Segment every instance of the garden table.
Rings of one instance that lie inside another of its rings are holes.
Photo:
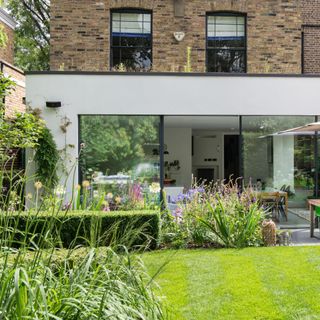
[[[308,201],[310,212],[310,235],[311,239],[313,237],[318,238],[314,236],[315,222],[315,209],[316,207],[320,207],[320,199],[312,199],[308,200]]]
[[[279,194],[279,197],[284,199],[285,209],[286,221],[288,221],[288,193],[284,191],[261,191],[259,192],[258,193],[258,197],[264,196],[262,197],[267,198],[269,194],[271,198],[272,197],[273,197],[275,193]]]

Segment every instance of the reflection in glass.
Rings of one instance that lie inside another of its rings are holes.
[[[245,22],[245,18],[243,15],[231,14],[220,14],[209,15],[207,19],[207,70],[210,72],[246,72],[246,41]]]
[[[80,116],[80,141],[86,145],[80,156],[80,171],[82,180],[89,180],[93,188],[93,194],[105,194],[106,200],[110,205],[111,209],[128,209],[153,207],[159,204],[160,181],[159,172],[160,174],[159,143],[159,117],[155,116]]]
[[[152,59],[152,51],[151,14],[149,13],[125,12],[113,12],[112,15],[111,49],[111,63],[113,68],[124,68],[128,71],[146,70],[147,71],[151,69]]]
[[[295,127],[301,126],[314,121],[314,117],[302,116],[304,117],[286,116],[243,116],[243,138],[244,174],[245,182],[253,184],[261,183],[262,189],[268,191],[284,189],[288,191],[291,206],[305,206],[307,197],[313,195],[314,187],[314,135],[309,135],[287,134],[281,135],[275,133]]]

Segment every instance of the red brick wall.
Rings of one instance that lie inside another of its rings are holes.
[[[8,40],[5,47],[0,47],[0,60],[3,60],[11,64],[13,64],[14,56],[14,30],[2,22],[0,20],[0,26],[2,27],[8,38]]]
[[[204,72],[206,68],[205,61],[206,13],[214,11],[235,11],[247,13],[248,21],[248,35],[247,40],[248,44],[247,63],[249,73],[301,73],[301,2],[297,0],[274,0],[270,1],[260,0],[221,0],[217,1],[207,0],[185,0],[185,13],[183,17],[175,17],[173,0],[75,0],[51,0],[51,69],[98,71],[105,71],[110,69],[109,62],[109,25],[110,9],[127,7],[134,8],[151,9],[153,13],[153,71],[183,71],[187,61],[187,47],[192,47],[191,61],[192,71]],[[185,38],[180,44],[175,40],[172,34],[177,31],[183,31],[187,34]]]
[[[10,118],[14,116],[14,113],[19,112],[24,112],[25,110],[25,106],[23,102],[23,98],[25,97],[25,77],[22,71],[11,66],[6,64],[3,64],[3,71],[4,75],[9,76],[12,80],[16,82],[16,85],[14,91],[12,91],[10,95],[8,95],[5,99],[5,116],[6,118]]]
[[[302,14],[303,23],[304,45],[304,73],[311,74],[320,74],[320,0],[302,0],[303,5]]]

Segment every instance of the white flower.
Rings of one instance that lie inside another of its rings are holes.
[[[94,189],[93,196],[94,198],[98,198],[99,196],[99,191],[95,190]]]
[[[35,188],[38,190],[40,190],[43,186],[41,182],[40,181],[36,181],[34,184]]]
[[[59,197],[64,195],[66,191],[64,187],[62,186],[57,186],[54,191],[54,194]]]
[[[160,184],[158,183],[152,183],[149,187],[150,194],[151,193],[156,194],[160,192],[161,188],[160,189]]]

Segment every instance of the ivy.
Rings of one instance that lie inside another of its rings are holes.
[[[50,131],[47,127],[45,127],[38,141],[36,150],[35,159],[37,166],[36,175],[38,180],[42,182],[42,183],[47,189],[52,190],[57,184],[58,180],[57,171],[57,167],[59,160],[59,155],[56,144]]]
[[[11,93],[14,89],[15,83],[9,78],[4,76],[3,73],[0,72],[0,121],[1,121],[3,120],[5,110],[4,109],[4,98]],[[0,123],[0,127],[1,126],[1,122]]]
[[[14,89],[15,83],[9,78],[0,73],[0,159],[0,171],[4,164],[10,157],[9,155],[11,150],[14,150],[30,148],[35,150],[36,173],[37,178],[49,191],[56,186],[58,180],[57,173],[57,166],[59,159],[59,155],[56,144],[50,131],[45,125],[44,121],[40,117],[36,110],[23,113],[16,113],[13,118],[7,119],[4,116],[4,108],[3,99],[11,93]]]

